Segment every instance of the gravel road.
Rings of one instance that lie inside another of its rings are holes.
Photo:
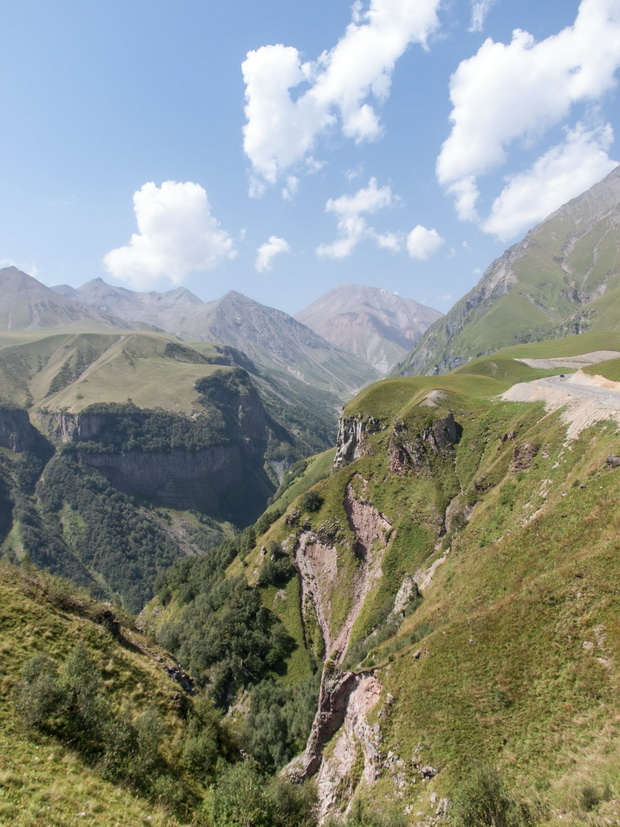
[[[620,426],[620,383],[578,371],[572,375],[549,377],[515,385],[502,395],[503,400],[524,402],[543,401],[548,412],[562,409],[562,419],[568,424],[567,439],[574,439],[585,428],[597,422],[607,420],[616,421]]]

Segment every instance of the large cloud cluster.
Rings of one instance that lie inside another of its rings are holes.
[[[166,181],[159,188],[152,182],[144,184],[133,196],[134,210],[139,232],[132,235],[128,245],[111,250],[104,258],[104,265],[111,274],[130,283],[138,289],[149,289],[163,279],[173,284],[180,284],[190,272],[210,269],[224,259],[235,257],[233,241],[212,214],[206,191],[198,183]]]
[[[318,137],[330,129],[340,129],[343,135],[357,142],[377,139],[383,130],[372,102],[381,102],[388,96],[395,63],[411,43],[425,45],[429,36],[438,26],[437,9],[441,0],[371,0],[368,10],[363,12],[359,0],[354,6],[352,21],[335,47],[325,52],[314,62],[305,62],[296,48],[280,44],[264,46],[248,53],[242,67],[246,90],[246,124],[244,128],[244,149],[253,166],[255,195],[266,183],[275,183],[287,169],[302,162],[312,163],[311,155]]]
[[[517,141],[534,141],[552,127],[565,122],[575,105],[593,105],[616,86],[616,70],[620,65],[620,0],[582,0],[575,23],[557,34],[538,42],[527,32],[516,30],[509,45],[487,39],[475,56],[461,62],[451,79],[450,87],[452,131],[442,148],[437,163],[437,178],[455,198],[458,213],[462,219],[476,220],[478,195],[477,178],[506,163],[508,149]],[[613,167],[614,163],[605,155],[610,145],[610,126],[603,124],[589,127],[582,123],[566,133],[565,142],[537,161],[530,170],[509,181],[506,189],[495,202],[492,215],[483,226],[504,239],[523,226],[523,221],[534,221],[592,184]],[[578,163],[572,185],[556,170],[571,159]],[[532,187],[528,205],[525,185],[538,179],[544,187]],[[509,212],[517,203],[523,220],[520,224]],[[544,188],[546,196],[543,202],[538,197],[539,191]],[[481,12],[490,4],[480,3]],[[535,210],[535,200],[541,205]]]

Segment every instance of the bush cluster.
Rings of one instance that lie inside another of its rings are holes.
[[[127,783],[142,793],[154,793],[162,777],[174,773],[161,754],[161,746],[167,730],[157,712],[148,707],[133,720],[116,713],[105,690],[102,674],[86,649],[79,645],[71,650],[59,668],[47,655],[36,655],[25,664],[22,674],[22,680],[15,692],[15,704],[21,719],[27,727],[53,736],[76,751],[87,762],[98,767],[106,778],[115,782]]]
[[[208,827],[311,827],[317,823],[314,816],[315,796],[311,787],[296,787],[279,779],[269,779],[253,760],[240,761],[239,747],[222,725],[220,715],[209,700],[202,696],[186,702],[181,732],[172,733],[155,708],[148,707],[135,717],[118,712],[106,688],[101,672],[85,647],[77,645],[59,665],[43,654],[31,658],[23,668],[21,681],[15,691],[15,705],[21,720],[28,730],[53,737],[75,752],[109,781],[129,786],[136,793],[165,804],[184,818],[192,817]]]

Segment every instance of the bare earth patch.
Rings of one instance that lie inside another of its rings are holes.
[[[338,570],[338,552],[336,548],[322,541],[311,531],[301,533],[294,551],[294,557],[300,573],[302,596],[302,607],[306,607],[308,598],[313,603],[324,640],[326,659],[332,658],[339,665],[344,659],[352,629],[366,597],[381,575],[381,564],[390,539],[391,523],[369,503],[356,495],[353,486],[349,484],[344,504],[350,526],[357,539],[355,551],[358,562],[351,587],[352,605],[344,622],[339,630],[332,630],[332,614],[330,597],[337,586]]]
[[[567,368],[578,369],[585,367],[604,361],[620,358],[620,351],[597,351],[571,357],[563,357],[544,359],[538,359],[522,358],[514,360],[536,369],[541,369],[552,370],[563,367]]]
[[[528,402],[543,401],[548,412],[562,409],[561,419],[568,425],[567,440],[574,439],[586,428],[598,422],[607,420],[616,421],[620,426],[620,383],[609,380],[601,376],[586,374],[579,370],[567,377],[552,377],[516,384],[500,396],[503,400]],[[554,367],[567,363],[568,360],[527,360],[527,364],[534,367]],[[618,352],[603,351],[597,353],[610,354],[604,358],[619,358]],[[572,359],[590,359],[597,354],[586,354]],[[532,361],[540,364],[531,365]],[[572,360],[573,367],[577,364]],[[593,364],[595,360],[586,363]],[[548,362],[554,362],[553,366]]]

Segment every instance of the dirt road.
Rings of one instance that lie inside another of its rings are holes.
[[[582,430],[598,421],[611,420],[620,424],[620,383],[608,380],[603,377],[586,374],[580,370],[570,375],[552,377],[516,384],[500,397],[508,401],[521,401],[526,402],[543,401],[548,412],[563,409],[561,417],[568,424],[567,439],[575,439]]]

